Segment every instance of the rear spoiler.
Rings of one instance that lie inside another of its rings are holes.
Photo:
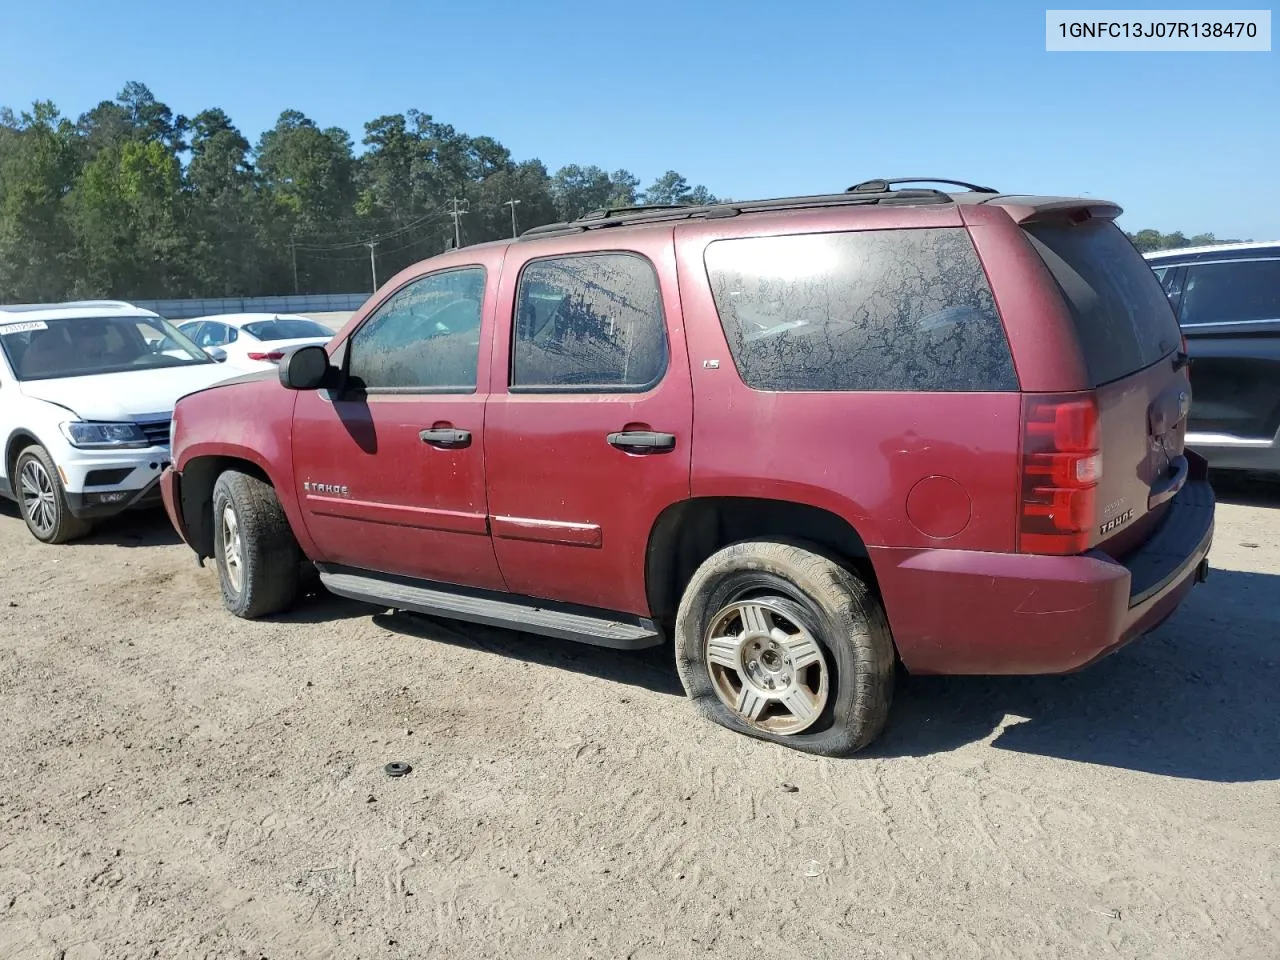
[[[1089,219],[1115,220],[1124,211],[1120,206],[1109,201],[1086,198],[1051,197],[1000,195],[987,200],[985,205],[996,205],[1004,208],[1015,222],[1022,224],[1040,221],[1066,219],[1079,223]]]

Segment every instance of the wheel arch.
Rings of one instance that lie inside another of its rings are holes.
[[[214,556],[214,526],[212,520],[212,508],[213,490],[219,476],[228,470],[236,470],[254,476],[278,490],[278,486],[265,467],[253,460],[227,453],[196,455],[184,463],[181,474],[180,494],[182,517],[187,530],[191,547],[202,560]]]
[[[23,449],[34,444],[44,446],[41,441],[30,428],[20,427],[13,430],[7,439],[4,453],[5,479],[4,485],[10,497],[17,498],[17,489],[14,477],[17,461]]]
[[[804,541],[860,575],[872,591],[878,594],[878,586],[865,541],[849,521],[828,509],[790,500],[737,496],[712,496],[687,499],[670,505],[659,516],[651,529],[646,555],[646,588],[649,607],[656,621],[669,628],[673,623],[682,593],[699,565],[714,553],[731,543],[760,538],[784,538]]]

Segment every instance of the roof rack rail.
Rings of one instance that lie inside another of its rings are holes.
[[[684,204],[638,204],[636,205],[608,208],[602,208],[588,212],[576,219],[580,221],[587,221],[632,214],[661,210],[675,210],[685,208],[692,205]]]
[[[892,185],[906,183],[928,183],[947,184],[963,187],[973,192],[984,193],[1000,193],[996,189],[977,185],[963,181],[940,178],[895,178],[893,179],[875,179],[862,182],[848,188],[846,193],[880,193],[889,191]]]
[[[58,305],[63,306],[94,306],[135,308],[135,305],[126,301],[114,299],[86,299],[88,300],[67,301]]]
[[[0,304],[0,312],[17,313],[21,312],[25,313],[43,310],[54,310],[67,308],[90,307],[106,307],[132,309],[137,309],[136,305],[125,301],[117,300],[95,299],[93,300],[63,301],[55,301],[39,303]]]
[[[935,189],[886,190],[879,192],[862,191],[800,196],[699,205],[655,205],[593,212],[575,220],[534,227],[522,232],[518,240],[531,240],[543,237],[579,233],[594,229],[689,219],[716,219],[733,217],[746,213],[876,204],[938,204],[954,202],[949,194]]]

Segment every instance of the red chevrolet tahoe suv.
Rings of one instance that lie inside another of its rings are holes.
[[[850,754],[872,741],[886,722],[896,665],[929,674],[1023,674],[1074,671],[1160,624],[1207,573],[1215,507],[1204,460],[1183,447],[1191,384],[1180,332],[1160,283],[1114,222],[1121,209],[1101,200],[1012,195],[949,180],[952,191],[876,179],[833,195],[601,212],[504,241],[451,250],[401,271],[324,347],[301,347],[278,367],[188,395],[177,404],[163,498],[173,524],[201,559],[214,557],[226,608],[249,619],[289,608],[309,562],[330,592],[376,604],[626,650],[671,642],[682,683],[699,713],[736,731],[823,755]]]

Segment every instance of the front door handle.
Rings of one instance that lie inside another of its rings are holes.
[[[677,438],[672,434],[647,431],[625,431],[607,435],[607,442],[617,448],[630,453],[645,453],[668,452],[674,449]]]
[[[455,449],[469,446],[471,442],[471,435],[470,431],[451,428],[433,428],[424,430],[419,433],[420,441],[436,447],[446,449]]]

